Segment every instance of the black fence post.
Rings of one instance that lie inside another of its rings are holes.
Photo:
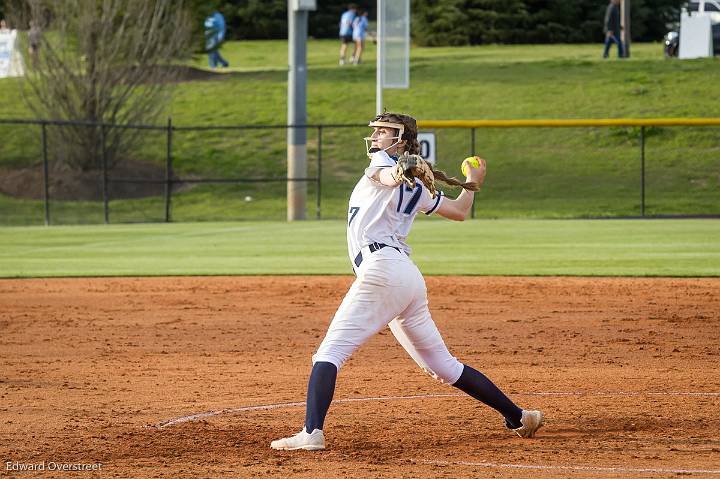
[[[641,125],[640,135],[641,157],[641,217],[645,217],[645,127]]]
[[[172,183],[172,122],[169,116],[167,124],[166,160],[165,181],[165,222],[171,222],[171,205]]]
[[[477,153],[475,153],[476,139],[476,129],[472,127],[471,132],[471,150],[469,156],[473,156]],[[473,197],[471,211],[471,218],[474,219],[475,217],[475,196],[473,193]]]
[[[321,151],[322,147],[322,126],[318,126],[317,156],[317,175],[316,184],[317,182],[316,191],[316,219],[319,220],[321,219],[321,196],[322,174],[322,155]]]
[[[109,209],[108,186],[107,161],[105,130],[105,126],[102,122],[100,125],[101,153],[102,165],[102,190],[103,198],[104,220],[105,225],[109,223]]]
[[[47,153],[47,124],[43,121],[41,124],[42,148],[43,168],[44,194],[44,219],[46,227],[50,225],[50,216],[49,193],[49,169]]]

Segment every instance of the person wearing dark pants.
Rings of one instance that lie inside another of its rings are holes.
[[[605,40],[604,45],[603,58],[608,58],[611,45],[613,43],[617,44],[618,52],[618,58],[624,58],[624,53],[623,44],[621,38],[620,4],[620,0],[610,0],[605,13],[604,24]]]

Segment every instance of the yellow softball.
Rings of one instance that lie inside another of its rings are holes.
[[[472,166],[476,168],[479,167],[479,157],[475,156],[471,157],[468,157],[463,160],[461,167],[462,174],[466,177],[468,176],[468,172],[467,165],[468,163],[472,165]]]

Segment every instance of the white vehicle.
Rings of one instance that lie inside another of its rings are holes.
[[[687,2],[681,10],[681,15],[685,16],[690,15],[705,15],[710,17],[713,40],[713,49],[715,55],[720,55],[720,0],[700,0]],[[664,47],[666,56],[677,56],[679,49],[679,42],[680,36],[677,31],[672,31],[665,35]]]

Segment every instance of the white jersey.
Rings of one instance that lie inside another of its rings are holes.
[[[442,200],[443,194],[439,191],[434,199],[421,182],[417,181],[414,189],[402,184],[396,187],[387,186],[371,178],[379,169],[395,166],[397,159],[391,157],[384,151],[373,153],[370,164],[363,176],[356,185],[351,195],[349,204],[347,237],[349,258],[353,262],[362,248],[373,243],[378,243],[397,248],[409,255],[412,249],[405,242],[410,232],[414,218],[419,211],[429,215],[436,211]]]

